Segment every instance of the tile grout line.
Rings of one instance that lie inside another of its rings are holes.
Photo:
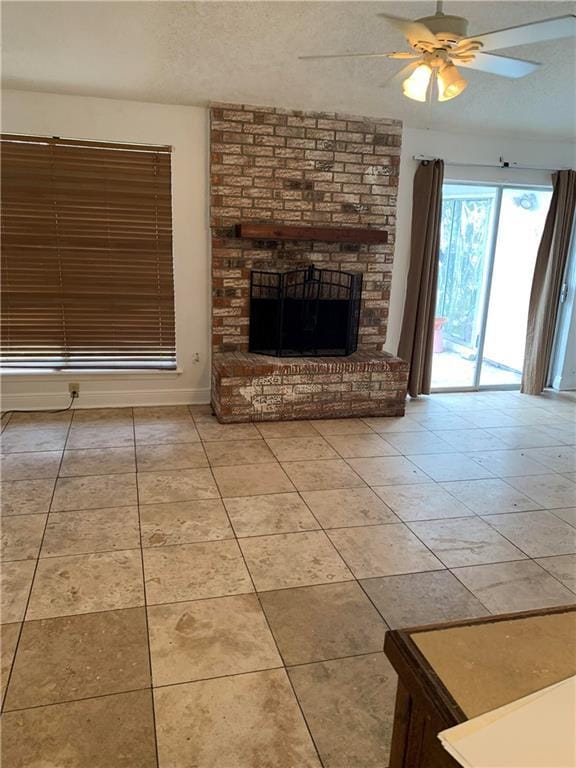
[[[145,623],[146,629],[146,643],[148,654],[148,660],[150,680],[150,696],[152,716],[152,723],[154,742],[155,759],[157,768],[159,768],[160,764],[157,728],[155,700],[153,688],[153,678],[152,657],[149,622],[148,616],[146,582],[146,573],[144,563],[144,549],[142,545],[142,531],[140,509],[140,504],[139,489],[137,477],[137,457],[136,430],[134,414],[134,408],[131,409],[132,419],[132,425],[134,444],[133,450],[134,452],[136,503],[138,514],[138,522],[140,546],[139,548],[140,554],[142,586],[143,594]]]

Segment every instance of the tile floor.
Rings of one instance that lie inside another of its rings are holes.
[[[576,554],[575,395],[547,393],[539,398],[495,392],[465,395],[439,394],[409,402],[405,419],[353,419],[221,426],[205,407],[117,408],[58,414],[14,414],[6,418],[2,438],[2,624],[3,764],[12,768],[54,765],[69,768],[182,768],[186,766],[229,768],[373,768],[387,766],[396,676],[382,652],[384,633],[391,628],[569,603],[576,601]]]

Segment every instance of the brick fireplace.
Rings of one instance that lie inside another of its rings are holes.
[[[401,131],[401,122],[390,120],[217,103],[211,110],[212,332],[212,406],[220,421],[229,422],[364,415],[403,415],[407,380],[407,364],[382,350],[386,332],[393,252]],[[363,284],[357,351],[345,357],[275,357],[248,353],[251,270],[288,271],[310,266],[362,273]]]

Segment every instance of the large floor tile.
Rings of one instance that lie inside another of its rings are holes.
[[[2,515],[44,514],[48,513],[54,490],[55,479],[44,479],[30,480],[5,481],[0,484],[0,502]]]
[[[233,538],[234,535],[223,505],[220,499],[209,499],[146,505],[140,505],[140,523],[143,547],[154,547]]]
[[[568,523],[574,527],[576,527],[576,507],[571,507],[567,508],[555,508],[551,510],[556,516]]]
[[[259,768],[266,766],[277,768],[320,768],[320,763],[284,670],[272,670],[159,688],[154,693],[159,758],[162,768],[193,765],[197,768]]]
[[[360,657],[323,662],[291,668],[289,674],[322,759],[325,768],[380,768],[387,765],[391,740],[396,684],[396,674],[382,652]]]
[[[418,522],[408,524],[410,528],[447,567],[453,567],[524,559],[526,555],[481,519],[474,517],[469,518]]]
[[[558,474],[508,478],[508,482],[514,487],[531,498],[539,505],[547,509],[571,507],[575,505],[576,499],[576,484]]]
[[[5,713],[4,717],[2,750],[5,765],[11,768],[46,768],[50,766],[61,768],[141,768],[157,768],[151,691],[144,690]]]
[[[452,446],[446,441],[442,439],[442,433],[434,434],[431,432],[406,432],[404,433],[391,433],[387,435],[388,442],[398,450],[401,454],[424,454],[447,453],[453,451]]]
[[[475,429],[449,430],[438,431],[434,433],[452,447],[451,450],[464,451],[478,451],[502,449],[506,449],[506,444],[494,435],[487,431],[479,428],[473,428]]]
[[[190,409],[194,407],[206,407],[211,414],[210,406],[163,405],[162,406],[138,406],[133,409],[134,421],[140,423],[184,422],[187,423],[191,417]]]
[[[380,434],[407,432],[422,432],[427,430],[417,419],[410,415],[402,417],[376,417],[364,418],[363,421],[375,431]]]
[[[378,609],[390,627],[394,629],[480,617],[489,614],[483,605],[448,571],[415,573],[368,579],[361,582],[362,586]]]
[[[138,444],[136,448],[137,467],[139,472],[151,472],[189,469],[208,466],[208,461],[203,446],[198,442],[189,443],[145,445]]]
[[[391,442],[383,439],[380,435],[373,433],[354,435],[349,434],[339,435],[330,435],[325,438],[342,458],[363,458],[398,455],[399,451],[391,445]]]
[[[0,541],[1,559],[5,561],[35,559],[38,555],[47,517],[46,515],[19,515],[4,518],[0,527]]]
[[[21,628],[21,624],[17,622],[18,623],[4,624],[0,625],[0,704],[2,704],[4,699],[9,678]]]
[[[321,419],[314,420],[314,427],[323,435],[339,435],[348,434],[346,435],[369,433],[372,431],[364,420],[351,418]]]
[[[136,445],[170,444],[183,443],[195,443],[199,442],[200,438],[194,422],[189,415],[184,418],[170,419],[164,420],[135,418],[134,429]]]
[[[5,703],[6,710],[19,709],[150,687],[150,673],[145,608],[133,608],[24,622]]]
[[[137,478],[139,500],[140,504],[150,504],[188,501],[198,499],[218,498],[218,491],[211,471],[207,467],[194,469],[160,472],[139,472]]]
[[[543,608],[556,605],[570,604],[574,602],[574,594],[535,562],[528,560],[524,561],[472,566],[455,569],[454,574],[493,614]]]
[[[416,411],[410,410],[409,415],[420,424],[422,428],[433,430],[464,429],[470,428],[475,425],[465,417],[450,412],[446,410],[439,412],[437,410],[420,413],[418,408]]]
[[[264,468],[260,465],[246,465],[227,467],[214,467],[214,475],[222,497],[236,497],[290,492],[295,490],[294,486],[282,468],[277,464],[269,464]]]
[[[204,543],[197,543],[143,549],[147,600],[149,605],[253,592],[254,590],[236,541],[212,541]]]
[[[352,579],[352,575],[324,533],[319,531],[312,531],[241,539],[240,545],[257,590],[262,591],[348,580]]]
[[[576,431],[573,414],[569,419],[562,422],[551,422],[547,424],[542,423],[538,425],[538,430],[551,438],[553,442],[548,444],[554,445],[563,444],[570,446],[576,445]]]
[[[101,553],[41,559],[38,563],[26,618],[30,620],[140,606],[144,604],[143,578],[140,553],[137,549],[117,552]]]
[[[558,439],[539,427],[531,426],[516,426],[514,427],[498,427],[487,430],[495,437],[504,443],[508,448],[523,449],[545,446],[553,446],[558,444]]]
[[[354,459],[347,460],[351,467],[371,486],[417,483],[430,481],[427,475],[419,469],[409,460],[401,456]]]
[[[398,522],[398,519],[385,503],[368,487],[329,490],[305,491],[302,496],[320,523],[325,528],[332,528]]]
[[[540,448],[527,449],[527,454],[537,462],[543,465],[550,471],[561,473],[575,472],[576,468],[576,448],[569,446],[564,446],[560,447]],[[525,475],[532,474],[526,471]]]
[[[37,428],[33,427],[8,424],[0,438],[0,450],[4,454],[53,451],[61,452],[64,448],[68,432],[68,425]]]
[[[102,426],[127,427],[132,426],[133,420],[133,409],[130,407],[117,407],[113,408],[97,408],[75,409],[73,415],[72,426],[76,427],[83,426],[97,427]]]
[[[0,622],[4,624],[23,620],[34,573],[36,562],[29,560],[2,563],[0,569]]]
[[[469,427],[490,428],[499,427],[516,426],[518,421],[511,412],[507,413],[502,410],[492,409],[486,410],[472,410],[465,418],[470,422]],[[446,427],[437,426],[440,431]]]
[[[343,582],[260,593],[261,602],[283,658],[287,666],[373,652],[382,651],[386,625],[356,582]]]
[[[59,426],[64,428],[68,426],[73,416],[73,411],[52,412],[48,411],[15,411],[10,414],[10,426],[13,427],[17,426],[21,428],[23,427],[34,428],[41,430],[46,428],[57,427]]]
[[[576,554],[567,554],[558,556],[548,557],[537,559],[536,562],[559,581],[574,592],[576,593]]]
[[[417,537],[402,524],[391,524],[391,525],[345,528],[329,531],[328,535],[357,579],[396,574],[441,569],[445,566],[421,543]]]
[[[529,457],[529,451],[521,449],[514,450],[511,449],[507,450],[488,450],[468,453],[467,456],[485,468],[497,477],[511,477],[521,475],[527,475],[547,473],[549,470],[542,464]]]
[[[59,475],[63,477],[90,475],[102,475],[132,473],[136,472],[134,450],[131,446],[121,448],[102,448],[78,450],[67,450],[64,453]]]
[[[576,529],[560,519],[551,512],[541,511],[534,512],[522,512],[509,514],[484,516],[483,519],[532,558],[576,553]]]
[[[269,438],[267,442],[276,457],[280,461],[303,461],[338,458],[338,454],[323,437],[318,434],[314,436],[306,436],[286,438]]]
[[[236,440],[259,439],[261,435],[253,424],[220,424],[214,417],[210,416],[196,421],[196,425],[199,433],[202,440],[206,441],[225,440]]]
[[[294,420],[296,421],[276,422],[275,421],[258,423],[256,426],[261,435],[265,438],[278,438],[301,437],[309,435],[319,435],[318,431],[313,427],[313,422],[305,420]]]
[[[50,515],[43,542],[41,557],[47,557],[131,549],[140,547],[140,537],[138,513],[137,507],[116,507],[112,508],[74,512],[63,512]]]
[[[72,477],[58,478],[51,507],[52,512],[135,505],[137,503],[136,474],[109,474],[111,475]]]
[[[466,481],[460,481],[444,483],[442,487],[476,514],[499,514],[517,511],[526,511],[538,509],[540,505],[511,486],[508,481],[494,478],[490,479]]]
[[[134,431],[132,426],[120,426],[113,423],[103,423],[95,426],[93,423],[83,424],[77,424],[73,421],[66,444],[66,449],[93,449],[115,447],[129,447],[134,445]]]
[[[0,477],[1,481],[31,479],[38,479],[56,477],[58,472],[62,455],[62,451],[41,451],[39,452],[4,454],[0,455]]]
[[[320,529],[321,527],[297,492],[233,498],[226,499],[224,503],[237,536],[242,537]]]
[[[274,668],[283,665],[256,595],[249,594],[153,606],[148,609],[151,655],[154,686],[158,686]]]
[[[276,462],[274,456],[263,439],[255,439],[253,440],[222,440],[209,442],[205,442],[204,445],[209,461],[212,466],[232,466],[246,464],[263,464]]]
[[[282,464],[284,469],[298,490],[302,491],[358,487],[366,485],[363,481],[343,459],[333,459],[331,460],[324,460],[289,462]]]
[[[406,522],[422,520],[437,519],[469,516],[474,513],[440,486],[434,483],[422,483],[424,484],[399,485],[376,487],[374,490],[378,495],[395,513],[400,519]]]
[[[437,482],[478,479],[492,477],[492,473],[461,453],[444,453],[440,454],[414,455],[409,457],[414,464],[425,472],[427,476]]]

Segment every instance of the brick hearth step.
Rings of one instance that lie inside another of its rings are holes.
[[[218,353],[213,356],[212,373],[212,408],[221,423],[369,416],[404,416],[408,374],[408,364],[399,358],[384,352],[359,351],[345,357],[273,357],[245,352],[230,352]]]

